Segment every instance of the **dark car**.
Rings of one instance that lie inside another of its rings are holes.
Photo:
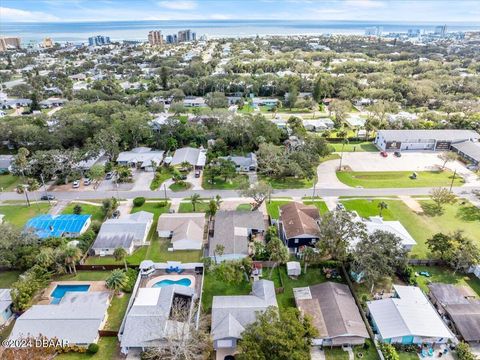
[[[115,210],[112,214],[112,219],[116,219],[119,218],[120,214],[120,210],[116,209],[118,210]]]
[[[195,173],[195,178],[200,178],[201,172],[200,170],[196,170]]]
[[[108,172],[105,177],[106,180],[111,180],[113,177],[113,172]]]
[[[181,174],[180,177],[181,180],[186,180],[187,179],[187,175],[185,174]]]
[[[400,151],[395,151],[394,153],[395,157],[401,157],[402,156]]]
[[[55,199],[55,196],[48,194],[49,195],[45,195],[41,196],[41,200],[50,201]]]

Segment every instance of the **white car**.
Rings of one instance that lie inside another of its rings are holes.
[[[79,188],[80,186],[80,182],[77,180],[73,182],[72,187],[75,188]]]
[[[89,178],[85,178],[83,182],[84,186],[89,186],[91,184],[91,180]]]

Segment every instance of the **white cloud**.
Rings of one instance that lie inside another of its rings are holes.
[[[29,11],[12,8],[0,7],[0,17],[2,21],[11,22],[38,22],[59,21],[60,19],[53,15],[43,12]]]
[[[229,15],[225,14],[212,14],[208,17],[213,20],[227,20],[233,18]]]
[[[194,1],[186,0],[181,0],[179,1],[160,1],[158,4],[162,7],[169,9],[178,10],[192,10],[196,8],[198,4]]]
[[[386,5],[381,1],[373,0],[347,0],[345,3],[346,6],[350,6],[360,8],[365,8],[369,9],[378,8],[382,8]]]

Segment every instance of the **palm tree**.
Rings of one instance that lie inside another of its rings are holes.
[[[379,216],[382,217],[382,214],[383,210],[389,209],[388,208],[388,204],[386,202],[382,201],[380,201],[377,206],[379,209]]]
[[[75,247],[68,247],[64,250],[64,254],[65,258],[64,261],[67,266],[69,267],[71,273],[71,271],[73,267],[73,271],[76,275],[76,262],[80,259],[82,254],[79,248]]]
[[[224,245],[220,244],[217,244],[214,249],[214,253],[215,263],[217,263],[217,259],[216,256],[222,256],[224,253],[225,248]]]
[[[127,255],[127,251],[122,247],[119,247],[114,250],[113,255],[116,261],[123,261],[125,266],[125,270],[127,270],[127,263],[126,259]]]
[[[196,193],[195,193],[191,195],[190,200],[190,201],[192,205],[193,212],[196,212],[196,206],[199,202],[200,198],[200,195]]]
[[[219,209],[222,202],[222,199],[220,195],[218,193],[215,197],[215,201],[217,206],[217,209]]]
[[[308,263],[311,263],[315,258],[317,254],[313,248],[309,246],[306,246],[303,251],[304,270],[305,275],[307,271],[307,267]]]
[[[214,199],[211,199],[208,205],[208,208],[207,212],[211,219],[214,215],[215,215],[218,209],[217,205]]]
[[[117,296],[119,292],[126,284],[127,280],[127,276],[125,272],[121,269],[116,269],[111,272],[110,276],[106,279],[106,284],[107,288],[112,289]]]

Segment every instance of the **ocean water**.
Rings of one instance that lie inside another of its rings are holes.
[[[431,32],[439,23],[410,24],[406,23],[381,23],[370,21],[297,21],[275,20],[212,20],[204,21],[194,20],[176,21],[125,21],[91,22],[34,23],[16,23],[0,22],[0,36],[20,36],[24,43],[31,41],[39,42],[45,37],[50,37],[55,41],[81,43],[87,42],[88,37],[99,34],[109,36],[113,40],[139,40],[146,41],[149,30],[161,30],[163,35],[176,33],[180,30],[188,28],[197,33],[197,38],[205,34],[208,38],[227,37],[243,37],[273,35],[301,35],[336,34],[364,34],[365,28],[375,26],[383,26],[383,33],[394,32],[405,32],[412,27]],[[459,31],[480,30],[480,22],[478,23],[447,23],[448,31]]]

